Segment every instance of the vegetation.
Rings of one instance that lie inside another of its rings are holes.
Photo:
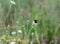
[[[16,44],[21,44],[19,43],[24,44],[45,44],[43,43],[48,44],[60,44],[60,0],[0,0],[0,44],[14,44],[10,42],[16,42]]]

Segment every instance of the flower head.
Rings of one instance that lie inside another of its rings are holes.
[[[12,0],[11,1],[10,0],[11,4],[15,5],[16,3]]]
[[[19,25],[19,21],[16,21],[16,24]]]
[[[10,28],[12,26],[8,25],[7,24],[7,28]]]
[[[8,44],[16,44],[16,42],[11,42]]]
[[[15,32],[10,33],[13,35],[17,33]]]
[[[20,38],[19,37],[18,42],[22,42],[22,39]]]
[[[15,39],[14,37],[13,42],[16,42],[16,38]]]
[[[22,30],[18,30],[18,33],[22,33]]]
[[[32,35],[34,35],[34,32],[32,32]]]

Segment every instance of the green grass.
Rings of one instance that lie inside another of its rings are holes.
[[[45,38],[47,42],[46,44],[50,44],[48,43],[52,41],[54,36],[58,37],[59,39],[60,37],[60,33],[59,35],[60,29],[60,5],[59,7],[60,1],[58,0],[17,0],[19,1],[15,0],[14,0],[15,4],[11,3],[10,0],[7,0],[3,1],[5,0],[0,0],[0,15],[1,13],[0,18],[0,31],[1,29],[0,34],[0,38],[4,35],[8,36],[6,37],[6,40],[5,40],[1,40],[2,43],[0,44],[4,44],[6,41],[7,40],[10,40],[11,42],[11,39],[16,38],[18,41],[18,38],[22,38],[23,40],[22,44],[25,44],[23,43],[28,44],[30,43],[25,43],[26,39],[29,39],[31,41],[29,42],[34,41],[34,44],[42,44],[42,40]],[[32,24],[34,20],[37,20],[37,25],[33,24],[32,26]],[[18,30],[22,30],[22,33],[19,33]],[[15,32],[17,33],[13,35],[10,33]],[[57,39],[54,44],[57,44],[57,42],[58,44]],[[31,34],[34,33],[34,35]]]

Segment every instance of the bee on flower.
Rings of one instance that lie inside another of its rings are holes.
[[[39,21],[35,20],[32,22],[32,26],[36,25],[34,26],[36,26],[38,22]]]

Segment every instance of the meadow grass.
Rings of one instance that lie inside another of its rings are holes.
[[[59,31],[60,33],[60,1],[58,0],[7,0],[3,1],[5,0],[0,0],[0,36],[1,40],[0,38],[0,44],[9,44],[9,42],[16,42],[16,44],[20,44],[18,43],[25,44],[44,44],[42,43],[49,44],[60,44],[60,36]]]

